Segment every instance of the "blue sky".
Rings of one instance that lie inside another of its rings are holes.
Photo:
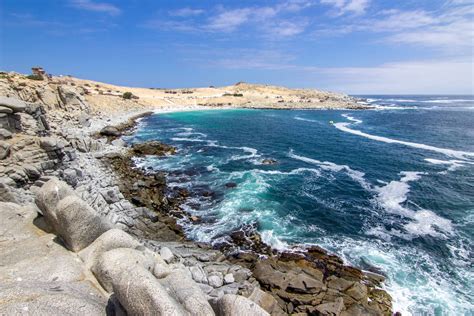
[[[53,74],[68,74],[83,78],[125,85],[152,87],[190,87],[231,84],[240,81],[275,84],[293,87],[318,88],[355,94],[473,94],[474,78],[474,0],[324,0],[234,1],[85,0],[0,0],[0,69],[28,73],[32,65],[40,65]]]

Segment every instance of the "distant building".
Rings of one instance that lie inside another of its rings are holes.
[[[45,70],[41,67],[33,67],[32,70],[32,74],[35,76],[43,78],[41,79],[45,79],[49,78]]]

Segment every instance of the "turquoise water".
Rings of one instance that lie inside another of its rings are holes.
[[[345,261],[362,268],[377,268],[388,277],[386,287],[394,299],[394,309],[408,315],[474,315],[473,272],[474,160],[474,98],[465,96],[448,97],[438,96],[366,96],[369,103],[376,105],[376,110],[356,111],[217,110],[161,114],[142,119],[136,132],[128,141],[135,142],[156,139],[178,147],[177,155],[161,158],[149,157],[135,161],[141,167],[167,171],[170,186],[188,188],[192,195],[183,208],[204,220],[199,224],[183,223],[188,236],[196,240],[213,243],[227,241],[229,232],[246,225],[254,225],[268,244],[281,249],[298,245],[317,244],[343,257]],[[261,164],[264,158],[276,159],[279,163],[272,165]],[[226,188],[228,182],[236,183],[236,188]]]

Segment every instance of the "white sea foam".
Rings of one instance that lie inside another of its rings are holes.
[[[398,144],[420,149],[437,152],[453,157],[460,159],[465,159],[469,157],[474,157],[474,152],[460,151],[451,149],[441,148],[429,145],[393,139],[386,137],[369,134],[361,131],[349,128],[348,126],[354,123],[334,123],[333,125],[338,129],[345,132],[363,137],[377,141],[387,143]]]
[[[297,116],[295,116],[294,119],[296,120],[310,122],[316,123],[318,121],[309,119],[303,117]]]
[[[194,132],[188,131],[186,132],[181,132],[176,134],[176,136],[183,137],[187,137],[195,135],[205,137],[207,137],[207,135],[203,133],[198,132]]]
[[[441,174],[445,174],[449,171],[453,171],[467,165],[474,165],[474,162],[467,161],[463,160],[441,160],[429,158],[424,159],[424,160],[432,164],[439,165],[446,165],[448,166],[447,170],[440,172]]]
[[[472,99],[438,99],[436,100],[426,100],[420,101],[418,102],[427,103],[442,103],[449,104],[453,103],[474,102],[474,100]]]
[[[288,154],[288,156],[291,158],[302,161],[306,162],[306,163],[318,165],[321,169],[336,172],[345,171],[347,175],[355,181],[359,183],[364,189],[370,190],[370,184],[364,179],[365,174],[363,172],[351,169],[348,165],[339,165],[332,162],[325,161],[321,161],[307,157],[298,155],[294,153],[292,148]]]
[[[415,211],[408,208],[402,205],[407,201],[408,194],[410,190],[409,182],[419,180],[424,173],[416,172],[401,172],[402,178],[398,181],[390,181],[387,185],[379,187],[375,187],[377,194],[376,199],[379,205],[386,211],[390,213],[399,215],[411,221],[403,226],[408,234],[406,239],[410,239],[417,236],[430,235],[430,236],[444,238],[453,233],[453,227],[451,221],[441,217],[429,210],[422,209]]]
[[[273,248],[281,251],[286,250],[290,248],[288,244],[280,239],[277,235],[274,234],[273,230],[266,230],[261,232],[262,241]]]
[[[170,139],[173,141],[188,142],[207,142],[207,140],[200,139],[184,138],[178,137],[174,137]]]

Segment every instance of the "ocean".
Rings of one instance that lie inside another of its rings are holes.
[[[181,112],[154,115],[141,120],[136,132],[127,138],[128,142],[158,140],[177,147],[178,151],[174,156],[136,158],[137,167],[167,171],[169,186],[186,188],[192,193],[183,208],[203,220],[199,223],[181,222],[187,235],[194,240],[215,243],[226,241],[230,232],[249,225],[258,230],[265,242],[279,249],[316,244],[340,256],[349,264],[365,269],[376,269],[387,276],[386,289],[393,297],[394,309],[406,315],[474,315],[474,273],[473,269],[474,205],[474,96],[401,96],[361,96],[376,109],[370,110],[258,110],[242,109]],[[264,159],[274,159],[276,164],[263,164]]]

